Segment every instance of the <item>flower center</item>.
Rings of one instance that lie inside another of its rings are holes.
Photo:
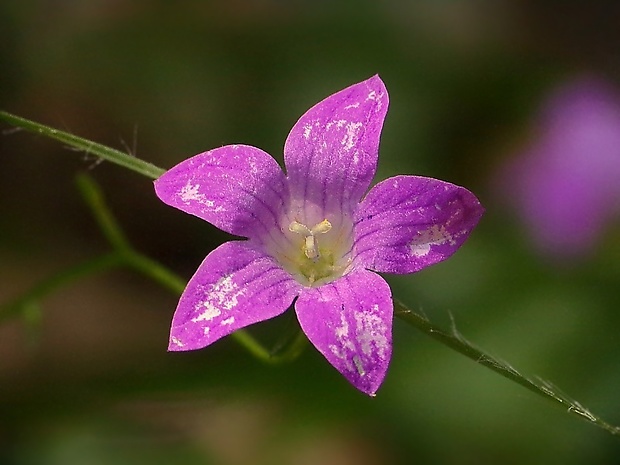
[[[328,232],[333,228],[331,224],[326,218],[323,221],[315,225],[311,228],[309,228],[305,225],[294,220],[289,226],[289,231],[299,234],[305,237],[305,242],[303,248],[304,253],[306,257],[314,262],[319,261],[320,255],[317,238],[316,237],[317,234],[324,234]]]
[[[302,284],[313,287],[332,281],[343,275],[350,263],[349,255],[350,243],[348,228],[334,228],[329,220],[325,219],[311,227],[295,220],[290,223],[286,232],[289,240],[286,244],[282,243],[273,255],[282,265],[288,271]]]

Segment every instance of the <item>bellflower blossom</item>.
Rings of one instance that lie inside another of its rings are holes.
[[[238,329],[283,313],[293,302],[301,328],[318,351],[359,390],[373,396],[384,379],[391,356],[393,306],[390,288],[384,279],[374,272],[411,273],[448,258],[461,246],[484,212],[476,197],[466,189],[440,180],[416,176],[396,176],[379,183],[366,194],[376,170],[380,134],[388,107],[388,95],[378,75],[333,94],[307,111],[291,129],[284,146],[285,174],[270,154],[249,145],[229,145],[204,152],[178,164],[155,181],[156,193],[163,202],[202,219],[227,232],[249,240],[225,242],[207,256],[189,282],[179,302],[172,324],[169,351],[201,349]]]
[[[538,135],[502,168],[498,181],[498,190],[514,205],[527,227],[533,242],[542,253],[555,257],[570,258],[586,255],[591,252],[610,220],[620,213],[620,96],[607,82],[591,77],[582,77],[566,83],[554,90],[544,103],[536,123]]]

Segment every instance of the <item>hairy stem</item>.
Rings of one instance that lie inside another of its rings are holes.
[[[395,315],[404,321],[420,330],[429,336],[456,351],[491,370],[564,408],[569,412],[615,435],[620,435],[620,427],[613,426],[593,414],[578,402],[570,398],[545,381],[526,377],[511,366],[495,358],[474,346],[459,333],[454,326],[449,332],[433,324],[425,317],[408,308],[401,301],[395,301]]]
[[[0,119],[14,126],[36,134],[40,134],[50,138],[55,139],[77,149],[81,150],[87,154],[96,156],[129,169],[152,179],[158,178],[165,170],[147,162],[125,153],[106,146],[42,124],[14,115],[4,111],[0,111]]]

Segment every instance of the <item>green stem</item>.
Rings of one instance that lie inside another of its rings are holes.
[[[49,278],[44,280],[37,284],[26,293],[20,297],[0,307],[0,321],[6,320],[20,313],[30,305],[39,301],[60,288],[82,277],[105,271],[122,265],[123,261],[120,254],[112,252],[79,264],[58,273]]]
[[[165,170],[131,155],[74,135],[9,113],[4,111],[0,111],[0,119],[14,126],[36,134],[40,134],[50,138],[55,139],[83,151],[88,154],[96,156],[129,169],[152,179],[156,179],[163,174]]]
[[[121,259],[124,265],[138,272],[151,279],[178,295],[182,293],[186,286],[186,281],[182,278],[158,262],[136,251],[128,241],[121,228],[107,206],[102,191],[90,176],[83,174],[77,178],[77,185],[85,201],[90,208],[102,232]],[[230,336],[252,354],[261,360],[271,363],[276,363],[291,360],[300,353],[300,341],[285,346],[282,351],[269,351],[263,346],[245,330],[238,330]]]
[[[186,285],[186,281],[161,264],[152,259],[133,250],[125,250],[122,255],[123,259],[125,265],[151,279],[178,295],[182,293]],[[296,358],[288,353],[280,357],[274,355],[245,330],[240,329],[229,336],[242,346],[255,357],[265,362],[272,363],[279,363]]]
[[[160,263],[134,250],[129,250],[122,254],[126,265],[135,271],[149,278],[175,294],[180,295],[186,287],[187,282],[181,277],[164,266]]]
[[[470,343],[454,328],[448,332],[430,322],[427,318],[409,309],[401,302],[395,300],[395,315],[404,321],[420,330],[429,336],[456,351],[491,370],[564,408],[569,412],[615,435],[620,435],[620,427],[613,426],[592,413],[576,401],[559,392],[552,385],[541,380],[533,380],[519,373],[516,369],[475,347]]]
[[[270,351],[259,342],[247,331],[243,329],[239,329],[229,336],[242,346],[255,357],[265,362],[275,364],[293,360],[300,354],[304,344],[307,339],[302,331],[292,343],[288,344],[280,349]],[[150,258],[132,250],[128,250],[123,253],[124,264],[151,279],[178,295],[182,293],[186,285],[186,281],[172,271]]]
[[[125,236],[120,226],[116,221],[106,203],[102,192],[100,188],[89,175],[83,173],[77,175],[76,180],[77,187],[85,202],[89,207],[101,231],[114,250],[115,249],[121,251],[127,250],[131,248],[129,242]]]
[[[186,285],[186,281],[159,263],[146,256],[139,253],[133,250],[127,250],[122,254],[125,265],[146,276],[178,295],[182,293]],[[303,331],[293,343],[287,345],[280,350],[268,350],[247,331],[243,329],[239,329],[229,336],[242,346],[255,357],[265,362],[275,364],[293,360],[300,354],[303,346],[303,342],[307,340]]]
[[[268,361],[272,363],[278,363],[286,361],[291,361],[297,358],[303,351],[306,347],[308,342],[308,338],[302,330],[296,317],[294,316],[288,320],[288,327],[284,329],[281,338],[276,343],[269,354],[270,357]]]

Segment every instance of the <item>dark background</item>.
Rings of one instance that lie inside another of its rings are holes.
[[[587,72],[617,85],[620,75],[620,3],[614,2],[507,0],[350,1],[260,0],[233,1],[7,0],[0,3],[0,108],[135,154],[165,169],[196,153],[233,142],[255,145],[282,159],[282,146],[289,130],[305,109],[334,92],[379,72],[390,93],[391,103],[382,139],[377,181],[398,173],[432,176],[466,186],[478,195],[488,211],[466,245],[451,260],[411,276],[388,277],[396,296],[447,328],[453,319],[466,338],[525,373],[548,380],[612,423],[620,424],[619,231],[616,221],[589,255],[558,262],[540,254],[530,242],[523,226],[492,189],[496,170],[532,135],[536,112],[548,93],[567,79]],[[1,321],[0,339],[0,462],[20,464],[346,464],[421,463],[448,464],[617,463],[620,440],[582,421],[396,321],[392,367],[382,388],[373,400],[357,392],[311,347],[292,365],[263,366],[230,339],[195,353],[166,353],[168,330],[177,297],[133,272],[117,271],[80,280],[45,299],[37,311]],[[209,251],[229,238],[208,224],[159,203],[148,178],[70,150],[56,142],[3,127],[0,143],[0,303],[18,297],[47,276],[108,250],[107,245],[75,188],[74,176],[85,169],[101,184],[111,207],[136,247],[188,278]],[[251,329],[263,341],[276,340],[282,321],[273,321]]]

